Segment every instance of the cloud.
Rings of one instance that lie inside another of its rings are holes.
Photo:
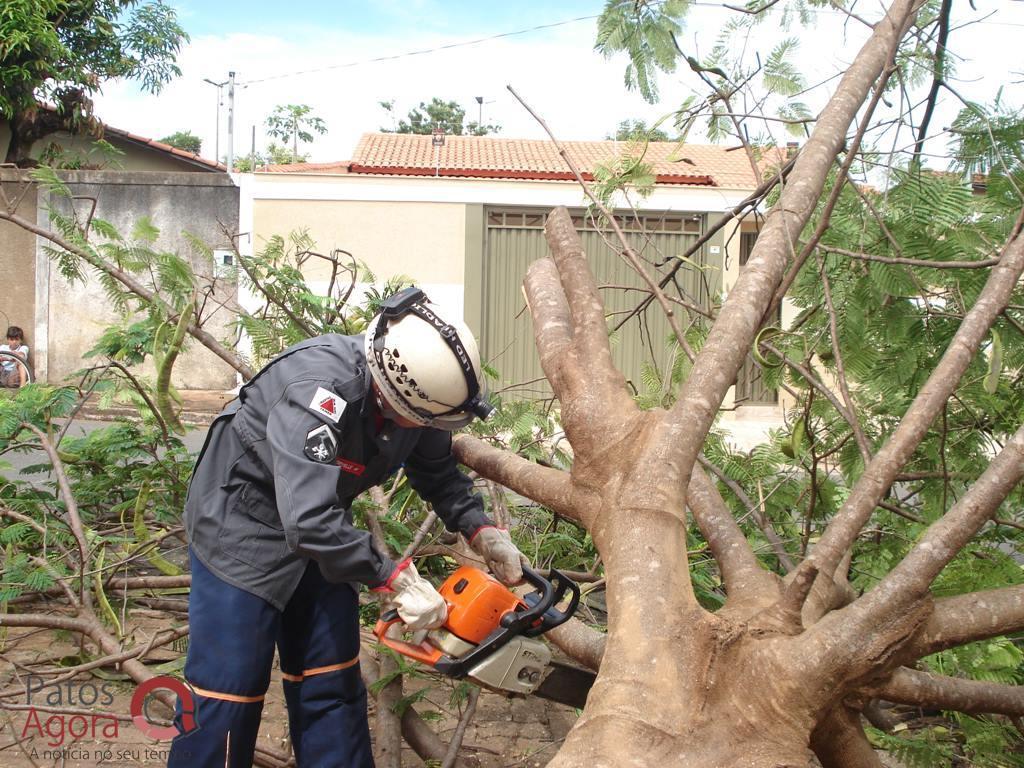
[[[466,108],[469,120],[478,118],[477,96],[484,97],[483,121],[502,125],[502,136],[540,139],[546,134],[505,89],[511,83],[562,139],[602,139],[625,118],[657,119],[675,107],[699,85],[687,70],[659,78],[663,104],[653,107],[623,87],[624,56],[607,60],[593,49],[596,23],[592,20],[468,46],[343,67],[339,65],[439,47],[468,40],[427,31],[417,34],[357,34],[332,27],[296,26],[293,18],[284,34],[235,33],[196,36],[178,58],[183,75],[157,96],[141,93],[133,83],[108,83],[96,101],[98,115],[112,125],[154,138],[187,129],[203,137],[203,154],[213,157],[215,141],[216,89],[202,80],[224,81],[233,69],[240,84],[236,92],[235,155],[248,153],[255,128],[257,150],[266,145],[262,122],[278,104],[309,104],[327,123],[328,133],[304,149],[319,161],[349,159],[360,134],[390,122],[379,101],[394,100],[397,116],[433,96],[456,100]],[[809,77],[821,80],[843,71],[867,33],[860,25],[836,14],[821,14],[817,30],[793,30],[802,39],[798,63]],[[1020,31],[991,25],[956,30],[951,40],[952,50],[979,58],[988,72],[1005,72],[1011,68],[1009,35]],[[709,52],[726,17],[721,7],[695,9],[680,39],[685,50],[703,56]],[[750,58],[780,34],[777,24],[757,27],[748,45]],[[802,97],[815,111],[823,104],[836,81]],[[220,155],[226,154],[227,128],[226,87],[220,115]],[[985,79],[969,86],[985,100],[994,94],[994,82]],[[945,95],[945,123],[956,110],[955,100]],[[961,76],[972,76],[974,64],[960,62]]]

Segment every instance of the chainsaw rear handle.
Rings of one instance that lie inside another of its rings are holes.
[[[428,665],[434,667],[443,655],[442,651],[425,642],[419,645],[388,637],[387,632],[390,627],[401,621],[397,610],[391,609],[382,614],[375,626],[373,632],[380,642],[386,647],[412,659]]]
[[[524,578],[528,583],[537,588],[538,593],[529,596],[531,605],[525,610],[507,613],[501,620],[502,627],[513,630],[517,634],[521,634],[528,637],[536,637],[564,623],[575,614],[580,598],[580,589],[573,581],[556,569],[550,569],[548,579],[532,568],[524,565],[522,570]],[[562,612],[554,608],[571,591],[570,604]]]

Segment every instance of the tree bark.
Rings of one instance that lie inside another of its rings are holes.
[[[65,125],[55,111],[38,107],[34,109],[15,113],[9,123],[11,135],[4,162],[22,168],[34,167],[37,163],[31,159],[31,150],[37,140],[61,130],[65,130]]]
[[[933,613],[918,632],[901,652],[901,658],[906,661],[913,660],[953,647],[1006,634],[1024,631],[1024,584],[1005,587],[936,600]]]
[[[834,707],[823,721],[814,731],[811,737],[811,746],[823,768],[883,768],[881,761],[865,735],[861,722],[860,712],[845,704],[841,703]]]
[[[886,700],[936,709],[954,710],[970,714],[1001,714],[1013,717],[1024,717],[1024,687],[941,676],[922,671],[902,668],[895,672],[889,680],[877,688],[877,694]]]

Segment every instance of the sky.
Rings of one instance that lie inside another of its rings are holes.
[[[378,0],[368,3],[305,0],[291,4],[258,0],[168,0],[191,39],[177,58],[183,74],[155,96],[126,81],[107,83],[95,99],[97,115],[108,124],[153,139],[186,129],[203,138],[203,156],[227,155],[228,91],[204,81],[224,82],[235,71],[234,155],[249,153],[254,131],[257,151],[265,147],[264,121],[277,105],[306,104],[327,123],[328,133],[302,148],[315,163],[350,159],[361,134],[394,125],[380,101],[395,101],[395,121],[434,96],[461,103],[468,119],[500,124],[503,138],[546,138],[544,131],[505,87],[510,84],[547,123],[561,140],[605,139],[622,119],[639,118],[652,122],[673,111],[699,85],[689,70],[659,76],[660,102],[652,106],[624,87],[625,55],[608,60],[594,49],[596,19],[605,3],[596,0],[481,2],[469,0]],[[968,99],[990,102],[1002,86],[1004,102],[1021,107],[1024,88],[1024,3],[1019,0],[974,0],[974,6],[957,2],[949,47],[958,65],[954,87]],[[749,60],[787,34],[798,39],[795,61],[811,85],[821,83],[800,97],[815,112],[820,109],[837,81],[831,77],[844,71],[868,33],[863,26],[832,9],[815,11],[813,27],[782,29],[778,18],[758,27],[743,48]],[[701,58],[711,49],[724,23],[735,14],[717,3],[697,2],[686,19],[680,42],[686,52]],[[945,93],[932,125],[947,126],[959,107],[955,96]],[[882,5],[875,0],[858,0],[855,11],[864,18],[877,19]],[[928,148],[941,153],[943,144]]]

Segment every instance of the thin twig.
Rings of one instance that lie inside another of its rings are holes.
[[[403,560],[414,555],[419,548],[426,537],[434,526],[438,518],[436,512],[431,508],[426,517],[412,540],[403,552],[400,559]]]
[[[833,253],[851,258],[895,265],[903,265],[933,269],[978,269],[992,267],[999,263],[999,258],[992,258],[973,261],[937,261],[899,257],[889,257],[849,250],[830,245],[818,245],[817,250]]]
[[[821,278],[825,301],[827,307],[832,350],[836,367],[836,376],[849,418],[849,422],[865,465],[869,464],[871,457],[871,448],[860,424],[849,388],[840,344],[836,309],[833,302],[830,284],[824,261],[819,253],[815,252]]]
[[[36,426],[27,422],[23,422],[22,426],[35,434],[46,452],[51,462],[65,506],[68,519],[68,525],[78,545],[80,555],[79,572],[79,588],[81,605],[91,610],[91,593],[86,589],[85,572],[89,561],[87,544],[83,526],[76,501],[72,493],[65,469],[61,460],[46,434]]]
[[[444,759],[440,768],[453,768],[456,762],[459,750],[462,744],[466,730],[475,713],[480,693],[480,689],[473,685],[470,689],[466,708],[462,715],[456,728]]]

